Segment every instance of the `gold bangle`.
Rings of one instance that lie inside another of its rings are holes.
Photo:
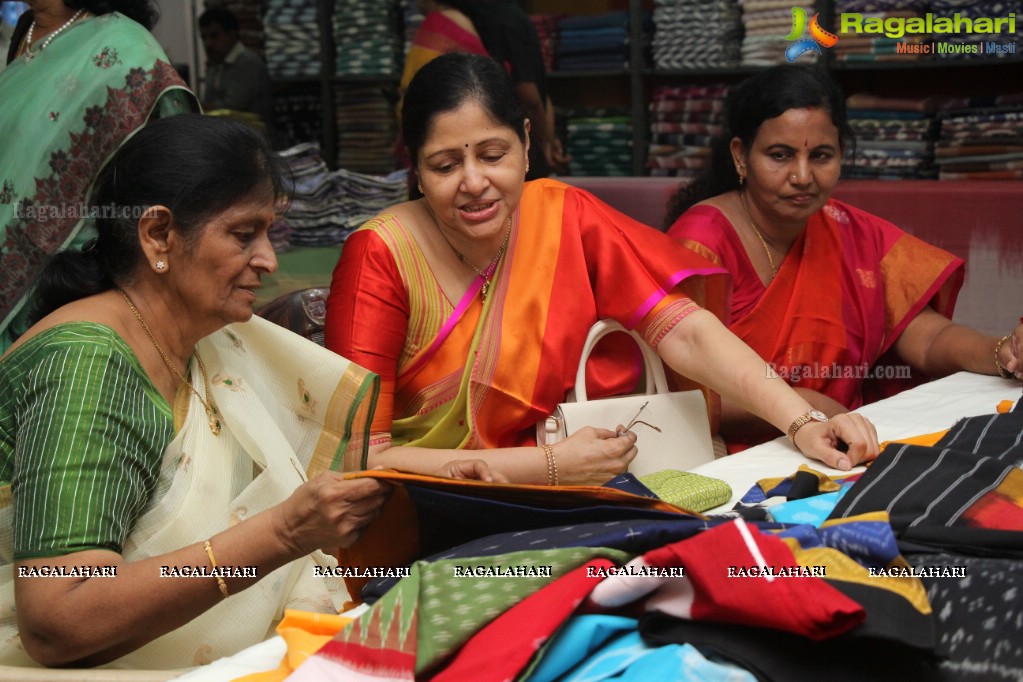
[[[217,566],[212,547],[211,540],[206,540],[204,543],[204,548],[209,558],[213,568],[217,570]],[[217,582],[220,591],[224,598],[226,598],[230,596],[226,583],[222,577],[219,574],[214,576]]]
[[[552,446],[548,444],[543,444],[541,447],[547,459],[548,477],[548,485],[553,486],[559,486],[559,481],[556,460],[554,455]]]
[[[994,355],[997,372],[1000,377],[1004,379],[1010,379],[1014,378],[1014,374],[1000,364],[999,357],[999,352],[1004,342],[1006,342],[1009,338],[1009,334],[1001,338],[996,345]]]

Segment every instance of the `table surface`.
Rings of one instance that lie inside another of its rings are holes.
[[[993,413],[1001,400],[1019,400],[1023,391],[1018,381],[962,372],[920,386],[856,410],[874,423],[881,441],[898,439],[940,431],[950,427],[961,418]],[[790,476],[803,464],[830,475],[848,474],[804,457],[784,435],[774,440],[694,468],[693,472],[726,481],[732,489],[732,498],[725,504],[705,512],[710,514],[731,508],[761,478]],[[854,468],[853,472],[863,472],[863,466]]]

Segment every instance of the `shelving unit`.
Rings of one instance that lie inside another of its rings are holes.
[[[333,18],[334,8],[334,0],[315,0],[317,15],[317,22],[321,28],[319,40],[320,74],[314,78],[274,78],[275,93],[286,92],[290,89],[306,87],[310,91],[317,90],[322,103],[321,126],[319,140],[322,156],[331,169],[336,169],[339,149],[339,130],[337,120],[337,109],[338,103],[337,90],[339,86],[370,85],[379,85],[383,87],[397,87],[399,73],[392,76],[364,75],[348,75],[340,76],[335,73],[337,51],[339,47],[336,43]],[[386,0],[397,5],[399,0]]]
[[[633,123],[633,175],[648,175],[646,164],[650,125],[649,105],[653,89],[659,85],[705,84],[712,82],[736,83],[763,67],[748,66],[685,70],[659,70],[651,66],[642,24],[644,14],[653,10],[653,0],[607,0],[586,4],[586,13],[596,13],[627,9],[630,20],[630,59],[627,68],[614,72],[554,71],[549,74],[552,97],[559,107],[607,105],[625,107],[630,111]],[[838,80],[847,95],[860,92],[892,97],[919,97],[939,94],[959,97],[995,95],[1023,87],[1023,57],[923,58],[909,61],[848,63],[835,61],[827,49],[818,63]],[[579,3],[553,0],[534,0],[526,5],[531,13],[558,14],[579,13]],[[833,0],[818,1],[824,26],[836,25]],[[786,46],[779,35],[779,57]],[[911,72],[921,77],[907,77]]]
[[[649,41],[643,30],[643,16],[654,9],[653,0],[594,0],[585,4],[570,0],[528,0],[525,7],[532,14],[599,14],[614,11],[627,11],[629,15],[629,63],[622,70],[576,71],[552,71],[547,75],[553,100],[558,107],[605,106],[623,108],[629,112],[632,122],[632,175],[648,175],[647,154],[650,138],[650,101],[655,88],[662,85],[736,83],[763,67],[751,67],[663,70],[654,68],[649,57]],[[827,49],[819,65],[830,71],[848,93],[867,92],[882,96],[915,97],[937,94],[956,96],[995,95],[1023,86],[1023,57],[979,57],[970,59],[926,58],[902,62],[843,63],[834,60]],[[323,103],[321,145],[325,159],[333,168],[338,158],[337,85],[378,84],[385,87],[397,86],[397,77],[359,76],[337,77],[334,72],[336,50],[333,27],[333,0],[316,0],[318,22],[322,28],[320,38],[321,73],[318,79],[287,79],[278,82],[281,89],[300,87],[304,83],[312,90],[317,88]],[[825,26],[834,26],[834,0],[818,0]],[[779,35],[778,48],[780,57],[785,45]]]

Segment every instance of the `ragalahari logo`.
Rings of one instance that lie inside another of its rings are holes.
[[[819,55],[823,54],[821,48],[832,48],[839,40],[838,36],[822,28],[819,23],[819,13],[814,15],[808,22],[806,10],[801,7],[792,7],[792,29],[786,38],[790,43],[785,52],[788,62],[793,62],[803,54],[813,50]],[[808,30],[810,38],[800,38]]]

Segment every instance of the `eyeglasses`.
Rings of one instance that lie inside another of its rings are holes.
[[[662,432],[660,428],[649,423],[641,420],[639,418],[643,411],[648,405],[650,401],[646,401],[639,409],[634,417],[629,421],[627,425],[616,431],[616,437],[620,437],[630,430],[634,426],[638,424],[642,424],[658,432]]]

